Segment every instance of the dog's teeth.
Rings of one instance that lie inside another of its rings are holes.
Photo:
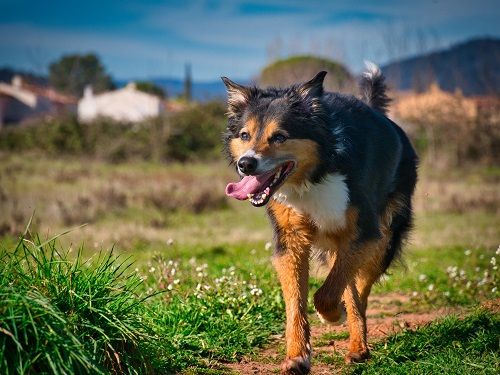
[[[252,198],[254,194],[247,194],[247,198],[249,199],[253,199]]]
[[[270,187],[267,187],[264,191],[265,194],[269,194],[270,192]]]
[[[266,193],[262,193],[261,198],[262,202],[267,196],[267,194]]]

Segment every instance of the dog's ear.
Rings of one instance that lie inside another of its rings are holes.
[[[247,104],[250,97],[251,92],[250,88],[240,85],[232,81],[226,77],[220,77],[226,86],[228,97],[228,116],[236,116],[241,113],[241,112]]]
[[[314,98],[321,97],[324,91],[323,86],[323,82],[325,77],[327,73],[326,71],[321,71],[314,76],[311,80],[302,84],[298,87],[298,91],[303,98]]]

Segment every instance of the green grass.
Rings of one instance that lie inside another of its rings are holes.
[[[463,318],[450,316],[414,331],[406,331],[393,335],[384,342],[377,344],[372,351],[372,360],[364,364],[358,365],[350,371],[345,371],[354,374],[423,374],[498,374],[500,370],[500,349],[499,345],[500,335],[500,315],[484,310],[480,310]]]
[[[234,361],[265,343],[270,335],[280,330],[283,305],[277,286],[266,281],[261,282],[248,268],[211,270],[204,263],[168,261],[157,255],[144,270],[134,270],[131,263],[108,252],[102,252],[85,261],[79,252],[74,255],[60,249],[55,240],[43,241],[36,237],[30,240],[22,238],[14,249],[4,249],[1,255],[0,272],[0,373],[10,374],[25,373],[170,373],[189,368],[209,368],[217,361]]]
[[[244,355],[261,361],[259,347],[265,344],[271,335],[284,332],[284,309],[278,282],[270,261],[272,250],[265,245],[273,237],[263,210],[235,200],[220,204],[224,184],[235,176],[225,163],[163,164],[140,162],[114,165],[98,161],[74,158],[54,159],[22,154],[0,154],[0,212],[5,213],[0,220],[0,272],[0,373],[70,373],[79,372],[170,373],[179,372],[189,374],[225,372],[221,363],[238,360]],[[486,299],[498,298],[498,270],[490,261],[497,258],[500,218],[491,208],[466,211],[462,214],[438,205],[436,209],[417,211],[414,235],[404,252],[404,265],[395,264],[387,278],[374,287],[373,294],[404,293],[412,298],[398,307],[399,311],[425,311],[444,306],[474,306]],[[36,236],[19,241],[19,236],[34,209],[36,213],[31,228],[45,238],[87,221],[86,226],[42,246]],[[183,209],[171,209],[183,194],[196,194],[198,190],[207,192],[214,205],[198,213],[189,202]],[[453,171],[452,181],[467,181],[460,189],[482,187],[482,181],[489,181],[488,190],[496,178],[475,174],[459,175]],[[386,348],[378,345],[371,363],[398,353],[401,342],[390,338]],[[432,349],[426,347],[427,356],[414,359],[418,369],[426,362],[445,367],[446,351],[435,357]],[[313,361],[341,368],[343,361],[342,352],[332,356],[322,352]],[[435,176],[427,181],[424,174],[416,202],[426,200],[427,184],[443,176]],[[320,343],[345,339],[346,333],[321,336]],[[321,284],[322,278],[310,278],[310,297]],[[482,190],[462,190],[474,196],[482,196]],[[281,359],[285,347],[279,342],[277,350]],[[485,360],[499,360],[484,351]],[[113,254],[100,250],[114,247]],[[470,357],[471,363],[482,364],[479,360]],[[443,198],[438,194],[432,194],[435,201]],[[128,258],[134,261],[133,265],[122,261]],[[452,362],[458,357],[449,353]]]

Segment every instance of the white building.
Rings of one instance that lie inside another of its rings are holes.
[[[149,118],[159,116],[163,111],[163,105],[162,101],[159,97],[137,90],[135,83],[129,83],[126,87],[113,91],[95,95],[89,85],[85,90],[83,98],[78,101],[78,117],[81,122],[89,122],[99,117],[106,117],[117,121],[132,122],[139,122]]]

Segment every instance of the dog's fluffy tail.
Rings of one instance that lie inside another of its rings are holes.
[[[387,95],[387,86],[385,82],[385,78],[377,65],[369,61],[365,61],[366,69],[367,69],[362,75],[360,82],[360,89],[362,97],[362,100],[374,109],[386,115],[391,100]]]

